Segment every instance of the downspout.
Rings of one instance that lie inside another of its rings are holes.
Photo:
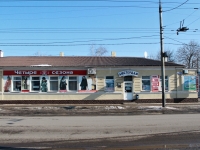
[[[1,81],[1,90],[2,88],[1,93],[1,100],[3,100],[3,70],[1,70],[0,71],[2,71],[1,78],[2,76]]]
[[[176,97],[177,99],[177,95],[178,85],[178,79],[177,68],[175,67],[176,80]]]

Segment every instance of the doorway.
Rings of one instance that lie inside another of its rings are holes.
[[[132,76],[125,76],[124,79],[124,100],[133,100],[133,85]]]

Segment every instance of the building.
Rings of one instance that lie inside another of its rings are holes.
[[[161,65],[160,61],[139,57],[116,57],[115,55],[110,57],[75,56],[19,56],[3,57],[1,54],[0,61],[0,93],[0,104],[15,104],[51,103],[58,104],[81,103],[87,104],[90,103],[122,103],[125,101],[132,102],[132,101],[140,103],[149,102],[149,103],[162,102],[161,81]],[[183,65],[170,62],[165,62],[165,92],[166,102],[198,102],[198,79],[196,69],[185,69]]]

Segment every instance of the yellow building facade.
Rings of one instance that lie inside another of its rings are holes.
[[[66,57],[58,64],[61,58],[57,57],[50,58],[42,57],[32,57],[30,58],[24,57],[17,58],[0,58],[0,63],[2,63],[0,74],[0,94],[0,104],[13,103],[52,103],[56,104],[63,103],[121,103],[125,102],[150,103],[160,103],[162,100],[162,83],[160,63],[158,61],[142,58],[134,58],[130,57],[126,58],[100,57],[72,57]],[[187,69],[182,65],[171,63],[166,63],[165,70],[165,95],[166,101],[171,103],[178,102],[198,102],[198,91],[199,83],[196,69]],[[87,59],[86,60],[77,65],[78,61]],[[73,59],[74,64],[70,64],[72,60],[68,59]],[[23,67],[22,62],[27,65]],[[137,62],[142,61],[142,64]],[[52,61],[53,58],[56,62]]]

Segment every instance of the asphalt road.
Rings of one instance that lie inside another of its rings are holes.
[[[31,117],[19,116],[0,116],[0,149],[52,149],[89,149],[129,149],[147,149],[151,148],[170,149],[174,148],[179,149],[200,149],[200,114],[157,114],[153,115],[124,115],[116,116],[54,116],[50,117],[44,116]]]

